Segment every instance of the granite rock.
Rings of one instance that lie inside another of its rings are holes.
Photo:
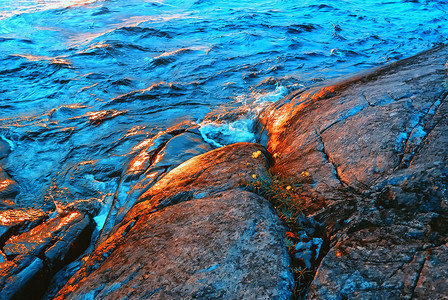
[[[263,299],[289,299],[292,294],[292,276],[289,267],[289,258],[284,239],[285,229],[270,205],[264,198],[241,189],[255,172],[265,172],[269,161],[264,155],[255,161],[251,154],[259,150],[266,154],[263,147],[257,144],[239,143],[214,150],[192,158],[169,172],[139,197],[137,202],[124,218],[96,248],[82,267],[59,292],[56,299],[73,299],[85,297],[104,298],[154,298],[158,299],[177,298],[211,298],[224,297],[230,299],[252,298]]]
[[[308,196],[304,205],[306,215],[320,223],[326,228],[330,246],[318,269],[309,293],[309,299],[409,299],[415,297],[423,299],[437,299],[448,294],[443,268],[448,267],[443,259],[447,240],[448,194],[447,190],[448,158],[446,148],[448,144],[448,107],[447,72],[448,46],[440,46],[404,60],[326,86],[297,91],[269,108],[260,117],[269,138],[268,150],[279,155],[274,170],[287,175],[299,176],[305,171],[310,173],[314,181],[305,192]]]
[[[142,215],[132,226],[120,244],[113,252],[109,253],[98,269],[80,281],[72,293],[73,278],[55,299],[75,299],[92,297],[96,299],[111,298],[119,299],[127,297],[137,299],[151,298],[156,299],[192,298],[261,299],[288,299],[291,292],[291,277],[288,270],[289,259],[283,239],[284,229],[280,224],[275,212],[270,209],[266,200],[254,194],[236,189],[208,198],[197,199],[170,206],[155,213]],[[103,250],[101,245],[98,250]]]

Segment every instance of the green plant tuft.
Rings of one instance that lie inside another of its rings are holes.
[[[302,172],[299,178],[288,176],[281,176],[275,173],[270,169],[267,173],[259,174],[252,169],[252,179],[245,184],[248,190],[261,196],[269,200],[274,207],[279,217],[286,225],[289,230],[286,234],[285,240],[288,251],[291,257],[292,269],[295,282],[294,291],[294,299],[300,299],[304,297],[314,274],[314,270],[306,269],[295,257],[296,251],[295,247],[300,240],[297,236],[304,229],[300,227],[299,220],[303,215],[303,205],[305,198],[303,195],[303,189],[305,184],[312,182],[310,174],[306,171]],[[261,151],[253,152],[252,159],[260,159]],[[274,159],[280,158],[280,154],[273,154]],[[247,166],[252,167],[251,162]]]
[[[295,226],[299,217],[302,216],[303,206],[302,208],[303,197],[298,193],[303,184],[303,181],[299,181],[292,177],[283,177],[268,171],[266,175],[255,174],[252,176],[252,180],[246,184],[248,190],[257,194],[267,199],[272,203],[280,218],[286,222],[290,226]]]

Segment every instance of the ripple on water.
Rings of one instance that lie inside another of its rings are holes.
[[[440,43],[446,43],[448,34],[448,1],[347,1],[337,0],[326,3],[319,1],[187,1],[171,0],[150,2],[142,0],[115,1],[73,0],[48,1],[18,0],[5,2],[0,9],[0,135],[12,142],[15,148],[1,164],[21,187],[21,193],[16,200],[22,206],[39,205],[52,210],[54,205],[51,201],[44,201],[46,195],[61,190],[69,201],[91,197],[107,203],[115,190],[123,165],[135,155],[133,148],[160,131],[183,121],[195,121],[200,124],[203,136],[216,146],[240,140],[253,140],[253,119],[261,107],[289,93],[337,76],[370,68],[411,55]]]

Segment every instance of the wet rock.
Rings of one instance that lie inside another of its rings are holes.
[[[21,193],[16,196],[16,207],[29,207],[40,208],[47,211],[53,208],[53,200],[66,203],[76,200],[94,198],[104,203],[110,204],[119,179],[123,169],[123,165],[129,158],[128,154],[132,155],[131,147],[143,139],[147,133],[139,130],[128,132],[129,126],[122,126],[117,130],[111,131],[109,127],[111,123],[121,122],[121,115],[116,117],[112,120],[101,122],[100,129],[88,122],[86,112],[91,109],[83,105],[62,105],[39,117],[38,126],[11,127],[9,135],[13,137],[17,142],[14,149],[4,161],[5,168],[14,180],[20,183]],[[97,133],[92,135],[92,130]]]
[[[86,203],[76,208],[83,210],[83,206],[89,206],[86,202],[99,203],[110,203],[113,196],[113,192],[117,187],[117,182],[120,175],[115,173],[115,169],[119,169],[125,158],[117,159],[108,158],[98,161],[83,161],[72,166],[58,173],[44,192],[38,195],[44,199],[43,209],[47,210],[54,209],[54,202],[66,205],[75,202],[82,202]],[[118,164],[113,169],[111,164]],[[90,212],[94,214],[95,210]]]
[[[190,158],[212,150],[211,146],[204,141],[200,135],[199,131],[190,124],[180,124],[158,134],[154,137],[139,144],[134,148],[141,149],[139,153],[128,163],[121,177],[115,198],[104,225],[100,239],[101,242],[106,236],[112,227],[119,223],[124,217],[127,211],[133,206],[140,196],[150,188],[161,178],[168,172]]]
[[[325,87],[315,87],[294,93],[272,106],[260,116],[269,138],[268,150],[277,154],[275,170],[286,175],[300,176],[301,172],[310,172],[314,182],[303,191],[308,197],[304,204],[306,215],[323,224],[330,240],[329,251],[322,260],[310,289],[309,298],[318,299],[377,299],[406,298],[437,299],[447,294],[446,283],[440,275],[447,266],[443,259],[447,240],[448,196],[447,186],[448,158],[446,153],[448,122],[448,98],[446,64],[448,57],[448,46],[440,46],[415,56]],[[442,265],[437,266],[428,261],[429,257]]]
[[[36,287],[33,283],[33,279],[46,276],[47,275],[44,269],[44,265],[42,259],[33,256],[19,255],[11,261],[3,262],[0,266],[0,297],[3,299],[23,299],[35,297],[41,293],[42,287]],[[32,289],[32,291],[27,289]]]
[[[3,210],[14,207],[15,203],[14,198],[19,194],[20,190],[18,184],[3,170],[1,166],[0,167],[0,210]]]
[[[13,299],[38,298],[42,296],[52,275],[60,268],[76,258],[86,249],[90,242],[90,236],[92,231],[90,217],[74,211],[65,215],[50,219],[18,235],[11,236],[2,246],[3,260],[0,270],[0,299]],[[30,217],[24,214],[24,219]]]
[[[94,198],[92,199],[86,199],[76,200],[67,204],[59,204],[61,210],[66,214],[75,211],[88,216],[92,217],[96,215],[100,209],[101,205],[98,199]]]
[[[11,151],[11,148],[8,142],[6,141],[0,136],[0,160],[7,157]]]
[[[278,217],[265,199],[240,189],[251,177],[252,173],[266,171],[267,160],[264,156],[256,160],[252,159],[252,153],[258,151],[266,152],[261,145],[240,143],[221,148],[196,156],[175,168],[147,190],[105,240],[98,245],[87,261],[58,294],[57,299],[90,297],[99,298],[105,297],[118,298],[124,297],[165,299],[170,298],[249,298],[256,294],[259,299],[288,299],[292,292],[292,276],[288,267],[289,259],[284,239],[285,228],[279,223]]]
[[[0,212],[0,245],[4,245],[7,239],[9,239],[13,235],[18,235],[26,231],[27,231],[41,223],[48,217],[43,211],[30,208],[26,210],[8,210]]]

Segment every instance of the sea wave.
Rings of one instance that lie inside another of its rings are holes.
[[[53,210],[53,203],[45,200],[45,196],[63,190],[69,202],[87,196],[100,198],[113,192],[123,164],[133,155],[135,146],[168,127],[185,121],[196,122],[203,137],[216,147],[239,141],[259,141],[254,130],[256,116],[264,107],[292,92],[320,83],[324,80],[378,66],[410,55],[448,41],[448,5],[446,1],[348,1],[336,0],[325,4],[320,1],[202,1],[165,0],[161,1],[131,0],[126,1],[62,0],[5,0],[0,9],[0,135],[13,142],[14,149],[1,164],[19,184],[21,191],[16,200],[18,206],[36,205]],[[86,161],[95,161],[95,164],[81,164]]]

